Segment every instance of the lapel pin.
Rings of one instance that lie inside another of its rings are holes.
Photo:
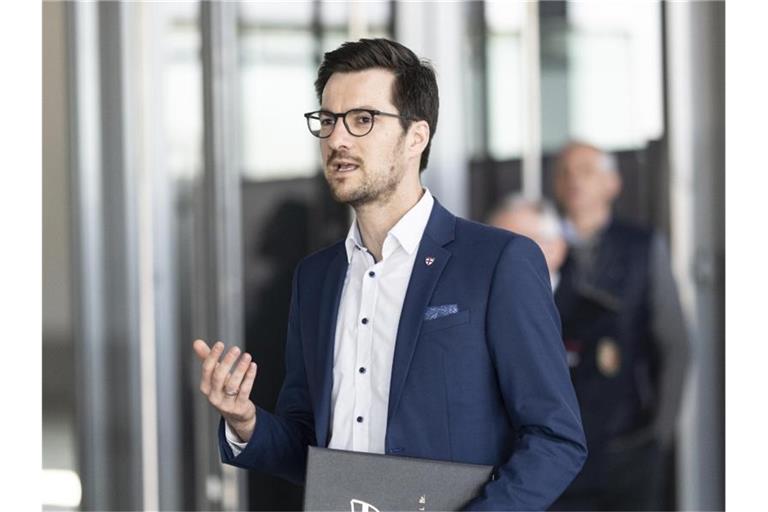
[[[430,256],[429,256],[425,258],[425,263],[427,266],[431,266],[434,263],[435,259],[434,257]]]

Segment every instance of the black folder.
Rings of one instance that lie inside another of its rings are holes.
[[[315,511],[381,512],[396,511],[444,511],[459,510],[480,492],[482,488],[491,478],[493,466],[477,465],[320,448],[309,446],[304,503],[304,510]]]

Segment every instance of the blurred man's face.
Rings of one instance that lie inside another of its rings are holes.
[[[405,172],[404,132],[397,117],[375,116],[372,131],[363,137],[350,135],[340,118],[329,138],[320,140],[325,177],[336,200],[355,207],[374,202],[385,202],[396,192]],[[335,113],[342,113],[357,108],[373,109],[395,114],[399,113],[391,101],[391,92],[395,77],[391,71],[382,69],[372,69],[364,71],[332,74],[323,91],[321,108]]]
[[[620,187],[620,179],[616,172],[602,167],[602,155],[593,149],[585,147],[576,147],[569,150],[562,156],[556,171],[555,180],[555,194],[558,201],[565,210],[567,214],[571,215],[609,206],[618,194]]]
[[[529,237],[542,249],[549,271],[553,275],[557,273],[565,260],[567,249],[567,244],[561,236],[553,236],[544,232],[543,222],[540,214],[535,209],[526,207],[500,213],[495,215],[490,222],[494,226],[504,229]]]

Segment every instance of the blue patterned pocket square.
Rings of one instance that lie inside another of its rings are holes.
[[[430,306],[426,308],[424,316],[424,320],[434,320],[443,317],[458,313],[458,304],[448,304],[446,305],[434,306]]]

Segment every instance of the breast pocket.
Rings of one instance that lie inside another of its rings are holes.
[[[424,320],[422,325],[421,332],[422,335],[468,323],[470,319],[470,310],[466,309],[450,315],[431,320]]]

